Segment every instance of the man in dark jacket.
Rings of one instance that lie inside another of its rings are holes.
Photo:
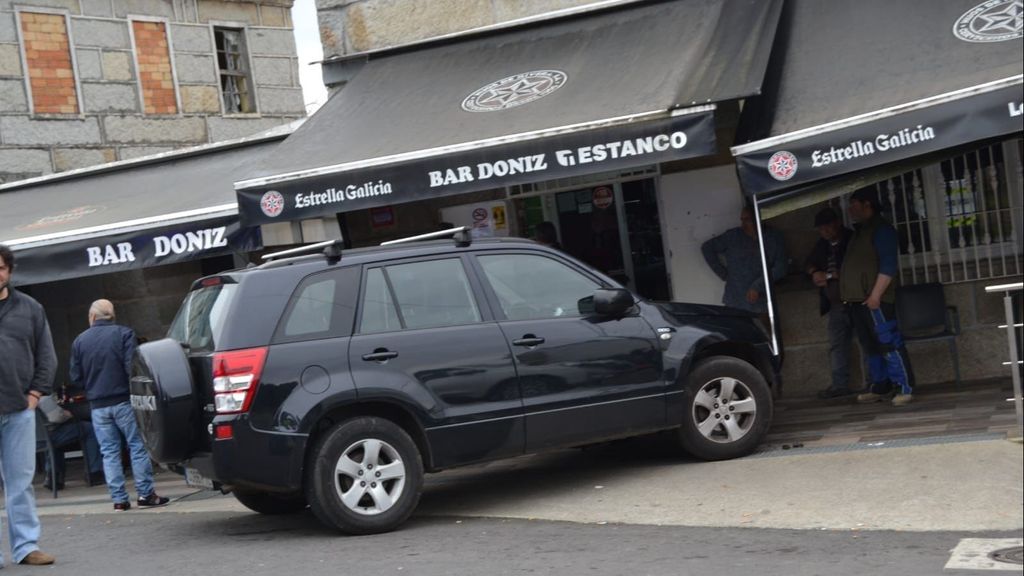
[[[815,285],[819,287],[820,312],[822,316],[828,315],[828,331],[830,347],[831,383],[829,387],[818,392],[818,397],[824,400],[848,396],[852,393],[849,383],[849,363],[853,332],[851,320],[847,309],[840,299],[839,282],[844,255],[852,232],[844,226],[837,212],[831,208],[824,208],[816,214],[814,224],[820,236],[806,262],[806,270]]]
[[[861,189],[850,196],[848,211],[857,224],[846,251],[840,282],[840,296],[849,307],[853,324],[862,348],[867,355],[871,385],[870,390],[858,396],[858,401],[867,403],[880,401],[895,391],[892,401],[893,406],[902,406],[911,402],[914,377],[909,358],[895,315],[895,293],[898,282],[898,237],[895,228],[881,217],[877,195],[871,189]]]
[[[157,495],[154,488],[152,465],[143,443],[130,402],[129,376],[137,339],[131,329],[116,324],[113,303],[102,299],[92,303],[89,312],[90,327],[76,338],[72,347],[70,374],[72,383],[84,387],[90,405],[94,430],[103,456],[105,476],[115,511],[125,511],[131,508],[125,485],[121,455],[121,434],[127,440],[139,506],[156,506],[166,504],[168,499]]]
[[[32,298],[19,292],[9,285],[15,262],[14,253],[6,246],[0,244],[0,472],[2,476],[12,557],[17,564],[48,565],[54,563],[54,557],[39,550],[38,542],[42,530],[36,511],[32,482],[35,474],[36,432],[35,409],[40,398],[51,391],[57,363],[49,326],[42,306]]]

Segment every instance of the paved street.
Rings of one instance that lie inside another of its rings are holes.
[[[159,492],[175,499],[166,508],[113,514],[104,488],[69,488],[57,500],[38,490],[46,547],[60,558],[54,574],[201,574],[228,571],[254,576],[265,574],[596,574],[851,575],[984,574],[976,571],[943,571],[951,551],[964,538],[1021,538],[1024,468],[1020,443],[1004,440],[973,441],[966,437],[907,447],[849,446],[841,450],[777,451],[733,461],[716,463],[693,462],[669,454],[650,441],[633,441],[605,447],[521,458],[429,476],[426,492],[415,518],[399,532],[371,537],[340,537],[326,530],[308,513],[287,517],[261,517],[242,508],[232,497],[192,490],[169,472],[158,475]],[[7,574],[37,573],[41,570],[8,566]]]

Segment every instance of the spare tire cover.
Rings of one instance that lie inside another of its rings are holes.
[[[143,344],[137,348],[133,363],[131,382],[131,402],[146,447],[153,459],[161,463],[177,463],[190,457],[200,417],[198,405],[195,397],[190,366],[181,344],[169,338]]]

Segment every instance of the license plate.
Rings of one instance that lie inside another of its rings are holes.
[[[193,487],[203,488],[212,490],[214,487],[212,479],[207,478],[201,474],[197,469],[185,467],[185,476],[186,484]]]

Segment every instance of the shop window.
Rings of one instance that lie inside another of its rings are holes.
[[[244,29],[220,27],[215,27],[214,32],[224,114],[247,114],[256,112],[255,100],[247,50]]]
[[[72,53],[73,48],[68,32],[68,17],[66,13],[25,11],[17,12],[19,33],[25,58],[27,87],[30,95],[31,109],[33,114],[78,114],[80,109],[77,80]]]
[[[937,281],[946,283],[1021,275],[1022,215],[1022,197],[1021,139],[984,146],[946,159],[938,163],[873,184],[883,205],[883,211],[897,229],[900,238],[901,280],[906,283]]]

